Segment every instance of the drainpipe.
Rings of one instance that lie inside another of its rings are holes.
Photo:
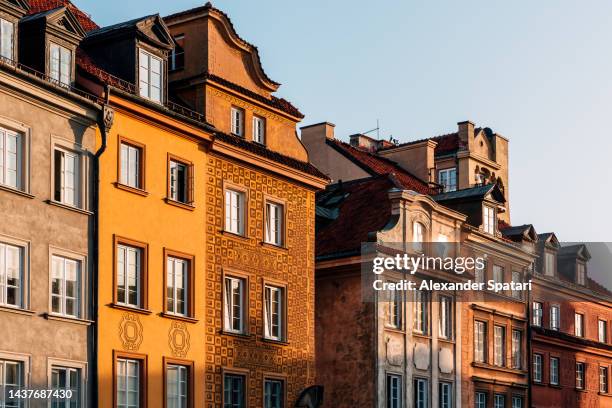
[[[114,114],[109,105],[110,87],[107,85],[105,89],[104,103],[99,113],[98,124],[101,136],[101,146],[96,152],[94,158],[93,191],[94,211],[93,234],[93,251],[92,292],[91,299],[92,317],[94,321],[92,325],[93,329],[92,344],[93,355],[91,359],[91,368],[93,380],[91,389],[92,407],[98,407],[98,363],[99,343],[98,338],[99,334],[98,317],[98,296],[99,266],[99,219],[100,201],[99,197],[100,173],[100,158],[107,148],[107,133],[112,125]]]

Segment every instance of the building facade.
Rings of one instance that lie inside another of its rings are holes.
[[[94,259],[94,169],[97,127],[102,109],[97,98],[74,89],[75,80],[73,56],[83,31],[74,14],[66,8],[58,8],[49,13],[43,13],[35,2],[0,1],[0,215],[3,221],[0,226],[0,331],[4,334],[0,342],[0,406],[25,406],[25,402],[10,394],[21,389],[55,389],[62,392],[53,402],[87,406],[93,403],[89,379],[95,375],[91,362],[95,358],[92,298]],[[30,407],[47,406],[47,399],[31,401]]]

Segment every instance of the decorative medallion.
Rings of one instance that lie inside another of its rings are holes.
[[[171,325],[168,336],[169,346],[174,356],[182,358],[186,357],[188,351],[190,347],[190,337],[189,333],[187,329],[187,325],[183,322],[178,322],[174,321]]]
[[[119,325],[119,336],[125,350],[134,351],[138,350],[143,340],[143,327],[137,315],[129,312],[123,315]]]

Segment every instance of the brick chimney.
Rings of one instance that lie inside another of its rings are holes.
[[[420,142],[401,145],[394,148],[379,151],[378,155],[389,158],[405,169],[426,182],[431,182],[435,181],[435,173],[434,169],[435,165],[434,157],[434,153],[437,143],[432,140],[425,140]]]
[[[380,145],[380,141],[363,134],[354,134],[349,136],[350,140],[350,145],[357,148],[371,152],[376,152]]]
[[[459,138],[464,145],[467,146],[469,151],[473,151],[474,137],[475,124],[469,120],[467,121],[458,122],[458,132]]]

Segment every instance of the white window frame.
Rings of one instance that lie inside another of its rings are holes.
[[[481,363],[486,363],[487,359],[487,332],[488,326],[486,322],[479,320],[474,320],[474,361]]]
[[[49,77],[58,82],[59,85],[72,86],[73,55],[73,51],[61,45],[51,42],[50,41],[49,52]],[[56,60],[55,55],[57,55],[57,63],[54,61]]]
[[[81,316],[81,303],[82,305],[81,295],[83,263],[80,259],[74,259],[61,254],[52,253],[51,258],[51,276],[50,291],[51,305],[50,310],[51,314],[69,317],[78,318]],[[76,271],[75,296],[71,297],[67,296],[66,290],[67,282],[67,271],[69,265],[73,265]],[[60,285],[61,285],[59,294],[53,292],[53,281],[56,276],[56,272],[59,272]],[[73,300],[75,313],[71,314],[67,313],[67,303],[69,299]],[[58,298],[60,307],[59,311],[53,310],[53,298]],[[61,266],[61,271],[54,271],[56,265]]]
[[[505,408],[505,402],[506,396],[503,394],[495,393],[494,396],[494,408]]]
[[[585,387],[585,374],[586,364],[583,362],[576,362],[576,388],[579,389],[584,389]]]
[[[388,373],[386,376],[386,408],[402,408],[403,404],[402,391],[402,376],[398,374],[394,374]]]
[[[517,369],[521,369],[522,365],[522,330],[512,329],[511,350],[512,354],[511,361],[512,368]]]
[[[585,317],[583,313],[577,313],[576,311],[575,316],[575,336],[580,337],[584,337],[584,323]]]
[[[15,38],[15,24],[7,20],[0,18],[0,58],[4,58],[10,60],[14,60]],[[8,42],[8,48],[7,50],[6,44]],[[5,39],[9,38],[8,39],[5,44]]]
[[[423,245],[425,234],[425,227],[422,223],[415,221],[413,224],[413,229],[412,240],[413,250],[417,252],[423,252]]]
[[[487,205],[483,205],[483,232],[493,235],[495,234],[495,216],[496,210],[491,206]]]
[[[533,378],[534,382],[542,383],[543,379],[543,355],[538,353],[534,353],[533,356]]]
[[[286,288],[269,284],[264,284],[264,337],[268,339],[279,341],[284,341],[284,336],[285,324],[284,317]],[[274,324],[275,316],[277,320],[277,324]]]
[[[414,332],[425,335],[429,334],[429,304],[430,306],[429,297],[429,293],[424,291],[414,291]]]
[[[285,204],[267,200],[265,203],[265,242],[272,245],[279,246],[283,246],[284,242]]]
[[[585,286],[586,284],[586,266],[583,262],[579,262],[577,263],[576,276],[576,282],[578,285]]]
[[[501,367],[505,367],[506,363],[506,326],[494,325],[494,365]]]
[[[26,309],[26,274],[28,263],[28,246],[0,236],[0,306],[21,309]],[[11,288],[16,289],[17,299],[16,304],[7,303],[9,285],[7,275],[8,273],[7,256],[10,250],[12,252],[17,251],[18,260],[19,286],[10,285]]]
[[[145,171],[142,167],[143,153],[143,148],[132,144],[126,141],[121,141],[120,146],[120,159],[121,163],[120,165],[121,173],[119,182],[124,185],[137,189],[143,189],[144,180],[141,171]]]
[[[238,406],[242,408],[247,406],[247,379],[245,375],[230,372],[223,374],[223,398],[224,406],[232,406],[230,407]],[[231,384],[231,391],[228,395],[232,395],[232,401],[225,400],[227,380],[230,379]],[[238,384],[238,379],[240,382],[240,389],[237,391],[238,395],[239,401],[234,401],[233,396],[236,392],[234,385]]]
[[[189,286],[190,284],[190,272],[191,262],[188,260],[172,256],[167,256],[166,263],[166,301],[167,313],[179,316],[189,316],[190,293],[191,289]],[[182,281],[184,293],[183,310],[179,310],[178,297],[178,289],[177,284],[181,279],[181,278],[177,276],[177,266],[182,266]],[[168,298],[168,291],[171,291],[171,296]],[[169,303],[171,303],[172,308],[171,309]]]
[[[223,283],[224,303],[224,331],[232,333],[244,334],[246,331],[246,319],[247,315],[246,311],[247,299],[246,293],[248,285],[246,278],[225,275]],[[239,304],[235,304],[235,299],[236,293],[240,302]],[[238,328],[233,325],[237,322]],[[237,288],[238,293],[234,292]]]
[[[552,356],[554,357],[550,357],[549,366],[549,376],[550,384],[555,385],[559,385],[559,365],[560,359],[557,357]]]
[[[504,283],[504,274],[505,270],[502,266],[494,264],[493,267],[493,280],[497,283]]]
[[[136,383],[136,401],[138,401],[137,407],[140,407],[141,389],[141,380],[140,376],[142,375],[141,370],[142,361],[137,359],[123,358],[117,358],[115,363],[116,365],[116,374],[117,378],[115,380],[117,384],[116,399],[117,408],[134,408],[134,405],[128,405],[129,398],[129,394],[128,390],[131,390],[131,384]],[[135,368],[136,375],[129,375],[129,366]],[[120,400],[119,395],[120,391],[125,391],[125,400]],[[120,389],[119,386],[122,382],[126,389]],[[120,376],[124,378],[123,382],[119,381]]]
[[[238,235],[245,236],[246,214],[246,193],[243,191],[226,188],[225,191],[225,231]]]
[[[72,407],[71,402],[77,402],[77,407],[81,407],[82,403],[83,391],[82,387],[83,381],[82,379],[83,373],[81,368],[69,367],[55,364],[51,366],[51,373],[49,381],[49,388],[55,390],[69,390],[73,392],[70,398],[64,398],[59,400],[51,399],[50,406],[54,407],[56,403],[66,407]],[[66,376],[66,383],[65,387],[53,386],[53,378],[56,372],[63,371]],[[76,373],[76,385],[71,383],[70,373]],[[75,385],[77,394],[75,397],[74,393]]]
[[[138,61],[139,96],[154,102],[162,104],[164,99],[164,60],[141,48],[138,48],[138,55],[139,63]],[[159,86],[155,86],[153,79],[154,72],[152,72],[152,61],[158,62],[160,67],[159,78]],[[159,99],[155,98],[153,95],[153,89],[159,89]],[[146,78],[143,78],[143,75],[146,71]],[[146,66],[142,64],[146,60]]]
[[[551,251],[546,251],[544,255],[544,274],[547,276],[553,277],[555,273],[554,272],[554,255]]]
[[[443,339],[449,340],[453,340],[454,330],[454,299],[449,296],[439,296],[439,337]]]
[[[512,399],[512,408],[523,408],[523,397],[517,396],[513,396]]]
[[[515,284],[522,283],[522,276],[520,272],[518,271],[512,271],[512,280]],[[522,291],[518,289],[513,289],[511,292],[511,296],[516,299],[522,299]]]
[[[165,395],[167,407],[185,408],[189,408],[189,395],[191,391],[189,388],[190,384],[189,375],[190,377],[189,367],[178,364],[167,364],[166,367],[166,395]],[[175,371],[175,382],[172,385],[170,376],[170,371]],[[176,394],[170,394],[171,385],[175,386]],[[184,384],[185,394],[181,392],[183,383]]]
[[[24,182],[23,178],[24,168],[23,164],[24,160],[24,155],[25,139],[24,134],[4,127],[0,127],[0,184],[10,188],[23,191]],[[14,151],[9,151],[8,146],[9,137],[10,138],[14,139]],[[14,173],[15,182],[8,182],[9,173]],[[15,164],[15,168],[8,168],[6,164],[13,161]]]
[[[476,283],[485,283],[486,278],[487,262],[488,261],[484,260],[484,264],[482,268],[477,268],[479,267],[475,266],[474,278]]]
[[[143,253],[143,249],[138,247],[132,246],[126,244],[118,243],[117,248],[117,303],[126,306],[140,308],[142,307],[142,291]],[[129,281],[130,277],[127,275],[131,273],[128,263],[130,254],[134,254],[135,259],[134,270],[134,278],[136,282],[136,303],[130,303],[129,288]],[[122,302],[119,297],[119,289],[122,285],[124,288],[124,299]],[[123,274],[123,282],[121,282],[119,277],[122,272]],[[123,271],[121,268],[121,263],[123,266]],[[124,255],[121,255],[122,251]]]
[[[388,302],[388,318],[387,325],[392,328],[398,329],[402,327],[403,318],[402,317],[403,313],[402,302],[402,295],[401,291],[393,291],[388,295],[392,298]]]
[[[446,169],[442,169],[438,171],[438,183],[443,186],[443,192],[451,192],[457,190],[457,168],[455,167]]]
[[[551,305],[550,308],[550,329],[552,330],[559,331],[560,329],[560,306],[558,305]]]
[[[475,393],[475,408],[486,408],[487,400],[487,394],[484,392],[478,391],[476,392]]]
[[[252,137],[253,141],[260,144],[265,145],[266,141],[266,119],[257,115],[253,115],[253,119],[252,124],[253,127],[252,132]]]
[[[281,408],[285,407],[285,381],[281,379],[277,378],[264,378],[264,408]],[[279,395],[276,395],[276,401],[273,401],[275,391],[279,391]]]
[[[48,389],[54,389],[53,385],[53,369],[61,369],[76,370],[79,374],[79,392],[78,407],[86,407],[87,395],[87,362],[81,361],[63,359],[53,358],[47,358],[47,369]],[[64,400],[69,402],[69,399]],[[53,405],[49,404],[50,408]]]
[[[416,408],[427,408],[429,403],[429,380],[424,378],[414,378],[414,391],[415,395],[414,406]]]
[[[56,146],[53,151],[54,181],[54,184],[53,200],[63,204],[79,208],[81,208],[81,173],[81,154],[77,152],[66,149],[62,147]],[[74,167],[72,175],[72,200],[69,199],[69,195],[66,193],[71,189],[67,185],[67,174],[69,174],[66,168],[67,158],[72,157],[74,163]],[[61,162],[57,163],[55,155],[59,153]],[[60,195],[59,199],[55,196],[58,186]],[[59,175],[59,180],[55,178]]]
[[[606,320],[598,319],[598,341],[603,343],[607,343],[607,322]]]
[[[244,137],[245,113],[244,109],[233,106],[231,108],[231,133],[236,136]]]
[[[453,408],[453,384],[449,382],[441,381],[439,384],[439,408]]]
[[[190,165],[181,161],[173,159],[169,159],[169,175],[170,199],[174,201],[186,204],[190,203],[190,171],[191,173]],[[179,197],[179,191],[182,183],[183,184],[184,198]],[[179,177],[179,168],[184,167],[183,173],[184,177],[182,178]]]
[[[608,394],[609,390],[609,371],[608,367],[600,366],[599,369],[599,392],[603,394]]]
[[[6,396],[8,393],[7,387],[13,387],[18,390],[26,388],[28,384],[29,370],[29,360],[20,355],[12,355],[12,353],[1,353],[0,358],[0,395]],[[17,366],[18,370],[19,384],[6,384],[6,365],[13,365]],[[20,403],[16,406],[21,408],[25,406],[25,403]],[[4,408],[5,404],[2,404],[2,408]]]
[[[535,326],[540,327],[542,326],[543,312],[543,303],[541,302],[534,301],[532,304],[532,325]]]

